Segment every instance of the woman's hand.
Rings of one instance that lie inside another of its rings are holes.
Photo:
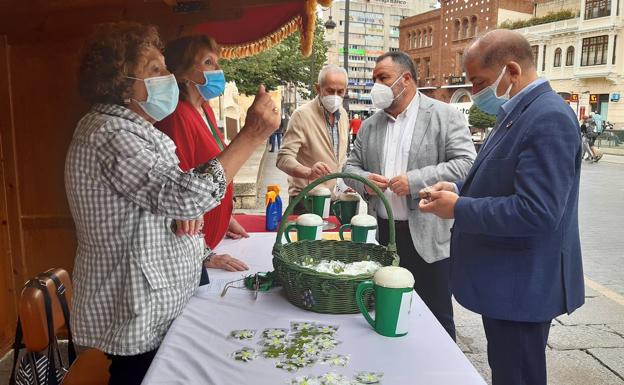
[[[243,262],[226,254],[222,254],[220,255],[213,255],[210,261],[204,263],[204,267],[209,268],[216,268],[221,269],[232,272],[237,271],[243,271],[249,269],[247,265]]]
[[[240,223],[232,216],[230,219],[228,229],[226,233],[226,237],[233,239],[249,238],[249,235]]]
[[[203,217],[192,220],[176,220],[176,236],[191,235],[196,235],[201,234],[203,229],[204,221]]]

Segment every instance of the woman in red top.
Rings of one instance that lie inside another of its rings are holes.
[[[218,64],[219,47],[213,39],[204,35],[180,37],[168,43],[165,50],[165,61],[168,68],[176,77],[180,91],[180,97],[176,111],[155,125],[175,142],[181,170],[188,170],[213,158],[220,153],[226,146],[223,138],[217,127],[214,113],[206,100],[223,94],[225,80]],[[232,216],[233,206],[233,188],[231,182],[220,205],[204,215],[203,221],[204,225],[203,230],[206,245],[212,249],[218,245],[225,235],[231,238],[249,237],[246,231]],[[213,255],[206,266],[233,271],[249,269],[244,263],[228,255]],[[181,226],[189,226],[185,221]]]

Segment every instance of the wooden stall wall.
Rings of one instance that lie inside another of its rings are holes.
[[[52,267],[64,267],[71,272],[75,250],[75,234],[65,195],[63,173],[64,159],[76,122],[87,108],[79,100],[77,92],[77,78],[78,56],[81,44],[79,39],[56,41],[44,40],[12,42],[3,37],[0,47],[0,87],[0,133],[2,140],[2,182],[5,187],[2,192],[0,247],[2,251],[0,270],[0,305],[2,309],[0,323],[0,350],[4,351],[9,344],[15,326],[16,300],[23,284],[29,277]]]

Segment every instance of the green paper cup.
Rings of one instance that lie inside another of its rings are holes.
[[[340,194],[339,200],[333,202],[332,207],[332,211],[334,215],[338,218],[341,224],[349,224],[351,220],[359,211],[359,205],[360,199],[358,195],[350,193]]]
[[[286,238],[287,242],[291,243],[292,241],[289,236],[289,232],[292,230],[297,230],[297,241],[306,240],[320,240],[323,226],[323,221],[321,217],[315,214],[304,214],[299,216],[295,222],[291,223],[287,226],[284,234]]]
[[[356,301],[361,312],[365,318],[378,334],[389,337],[398,337],[406,335],[408,331],[408,325],[413,293],[414,278],[412,274],[406,269],[396,266],[387,266],[381,268],[376,272],[372,281],[365,281],[360,283],[356,290]],[[375,319],[371,317],[366,306],[363,301],[363,295],[369,291],[374,291],[375,303]]]
[[[331,192],[327,187],[320,186],[309,192],[309,194],[305,197],[304,204],[307,212],[315,214],[323,218],[327,218],[330,216]]]
[[[344,230],[351,229],[351,241],[358,243],[375,243],[377,224],[376,219],[372,216],[364,214],[353,216],[350,224],[347,224],[340,227],[339,234],[340,239],[344,241]]]

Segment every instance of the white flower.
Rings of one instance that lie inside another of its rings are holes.
[[[232,337],[240,340],[251,339],[253,338],[256,332],[255,330],[243,329],[241,330],[233,330],[230,334]]]
[[[357,372],[355,378],[356,380],[364,384],[376,384],[380,382],[383,377],[383,373],[367,372]]]

